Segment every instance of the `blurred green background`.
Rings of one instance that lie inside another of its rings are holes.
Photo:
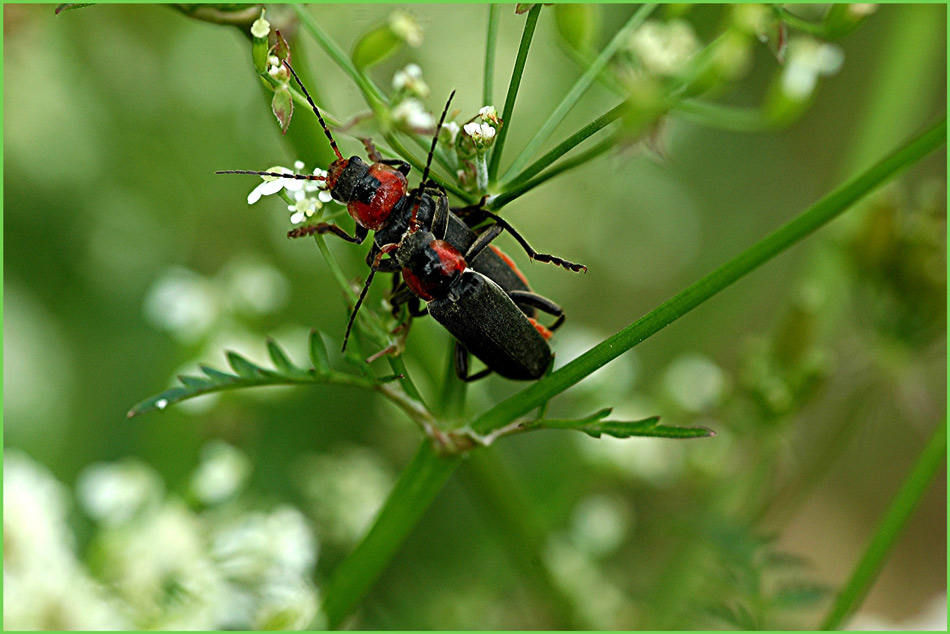
[[[53,5],[6,5],[4,15],[4,446],[22,449],[70,487],[88,464],[134,455],[158,470],[170,490],[183,492],[205,441],[221,438],[244,451],[254,464],[248,491],[261,508],[287,499],[309,513],[319,542],[318,588],[350,549],[358,531],[332,537],[342,514],[379,503],[371,494],[319,482],[370,469],[382,495],[417,447],[419,436],[409,421],[379,398],[339,386],[246,390],[127,421],[128,408],[204,362],[223,368],[225,348],[265,363],[264,337],[271,334],[302,364],[308,329],[319,326],[333,349],[343,333],[347,312],[313,242],[287,240],[284,205],[272,199],[246,206],[255,177],[214,176],[217,169],[254,169],[327,159],[325,146],[301,157],[283,140],[251,63],[249,41],[234,28],[193,20],[163,6],[102,5],[54,16]],[[704,538],[706,528],[728,534],[733,516],[814,466],[814,457],[830,456],[786,508],[769,509],[753,522],[755,535],[776,535],[781,550],[808,559],[807,578],[834,588],[845,581],[880,515],[946,408],[945,151],[941,150],[902,176],[899,183],[683,318],[552,403],[551,415],[582,415],[611,405],[619,418],[660,414],[668,424],[707,424],[720,434],[709,440],[608,442],[551,432],[514,438],[493,450],[526,493],[526,513],[551,537],[552,560],[572,568],[557,546],[613,521],[620,537],[587,559],[606,583],[637,604],[682,577],[716,579],[718,565],[707,559],[686,573],[674,563],[683,543]],[[639,148],[604,155],[509,204],[504,214],[538,249],[589,265],[585,276],[526,261],[511,238],[500,238],[539,291],[563,305],[569,318],[553,342],[560,364],[641,316],[936,120],[946,109],[945,6],[882,6],[839,45],[845,57],[839,74],[821,80],[809,110],[786,129],[757,135],[710,129],[671,115],[659,134],[662,157]],[[552,623],[523,586],[476,480],[463,470],[442,493],[370,594],[355,625],[362,628],[543,627]],[[453,87],[464,118],[480,108],[486,5],[406,6],[426,31],[422,47],[404,50],[371,72],[381,86],[410,60],[422,66],[435,111]],[[946,583],[946,491],[942,474],[913,519],[863,609],[895,620],[917,613]],[[529,140],[581,71],[561,50],[549,9],[543,10],[508,137],[508,162]],[[785,336],[821,354],[820,387],[780,416],[758,414],[745,377],[757,344]],[[332,112],[344,117],[366,111],[355,87],[304,32],[289,32],[293,55]],[[444,374],[448,337],[428,320],[418,320],[409,339],[407,363],[426,394],[432,394]],[[314,18],[345,50],[395,9],[392,5],[312,6]],[[753,70],[720,98],[741,106],[759,104],[779,67],[765,46],[755,49]],[[494,101],[500,109],[525,18],[504,7],[499,28]],[[554,143],[616,104],[616,97],[596,85],[555,134]],[[470,386],[466,411],[477,413],[520,387],[495,377]],[[728,10],[704,4],[686,14],[701,39],[716,32]],[[365,249],[330,240],[331,249],[352,279],[363,279]],[[601,9],[601,44],[633,8],[614,4]],[[298,108],[290,132],[320,144],[310,113]],[[81,551],[94,528],[77,508],[71,517]],[[810,334],[780,334],[796,310],[805,314]],[[637,609],[640,620],[606,620],[601,626],[663,625]],[[338,134],[344,153],[363,153],[355,140]],[[870,252],[877,236],[892,259]]]

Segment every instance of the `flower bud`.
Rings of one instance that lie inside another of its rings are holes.
[[[255,68],[259,74],[267,71],[268,43],[268,38],[270,31],[270,23],[264,17],[265,10],[262,9],[260,18],[253,23],[251,28],[252,40],[252,57]]]

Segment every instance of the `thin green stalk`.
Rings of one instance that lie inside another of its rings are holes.
[[[581,76],[531,141],[508,169],[502,182],[506,184],[512,180],[508,175],[518,173],[553,132],[592,84],[611,58],[626,41],[629,34],[641,25],[657,6],[653,4],[644,4],[637,11],[617,33],[591,65]]]
[[[353,289],[346,276],[330,252],[327,246],[323,235],[318,234],[314,234],[314,239],[334,279],[346,295],[350,303],[356,303],[358,296]]]
[[[292,5],[302,24],[340,68],[350,76],[360,89],[371,108],[376,112],[386,100],[383,94],[366,75],[359,71],[350,59],[336,43],[333,39],[328,36],[319,26],[303,5]]]
[[[616,145],[617,140],[616,136],[612,135],[583,152],[561,162],[545,171],[540,175],[518,186],[514,187],[491,199],[486,206],[490,211],[496,211],[531,190],[540,185],[551,178],[585,163],[594,158],[608,151]]]
[[[837,189],[791,221],[628,327],[543,379],[492,407],[473,421],[469,427],[483,435],[505,425],[556,395],[702,303],[839,215],[886,180],[945,143],[947,123],[945,119],[866,171]],[[323,606],[330,627],[336,627],[367,592],[459,463],[459,457],[437,457],[429,441],[424,441],[412,462],[403,473],[371,529],[349,557],[343,562],[328,587]]]
[[[531,508],[533,504],[504,459],[498,454],[498,450],[478,451],[470,456],[460,474],[466,489],[477,502],[487,522],[498,530],[500,543],[516,568],[533,591],[537,601],[549,611],[553,629],[588,629],[592,624],[579,622],[573,599],[567,595],[557,583],[543,557],[545,533],[537,521],[538,513]]]
[[[456,344],[455,340],[450,340],[448,344],[445,370],[443,376],[442,387],[439,397],[439,414],[446,419],[459,419],[464,411],[464,406],[468,383],[458,380],[455,369],[455,350]]]
[[[882,183],[946,142],[946,118],[855,178],[838,188],[788,223],[629,326],[548,376],[501,402],[477,418],[470,426],[476,433],[486,433],[509,423],[541,403],[566,389],[663,328],[839,215]]]
[[[793,14],[783,7],[779,6],[773,6],[772,8],[783,21],[791,27],[797,30],[822,38],[825,36],[825,30],[823,25],[810,22]]]
[[[494,182],[496,177],[501,157],[511,120],[515,102],[520,85],[526,60],[541,9],[541,4],[536,4],[528,13],[521,41],[507,92],[502,118],[504,124],[498,132],[489,166],[489,182]]]
[[[369,532],[337,569],[329,584],[321,607],[329,629],[336,629],[363,598],[462,460],[458,457],[447,458],[436,455],[429,441],[424,441],[413,459],[403,472]]]
[[[489,7],[488,24],[486,40],[486,49],[483,82],[483,101],[482,105],[491,105],[493,102],[493,84],[495,57],[500,9],[499,5],[492,3]]]
[[[751,108],[746,108],[710,103],[694,99],[685,99],[675,103],[672,109],[682,114],[684,119],[709,127],[736,132],[749,132],[753,133],[766,131],[774,127],[762,114],[759,109]]]
[[[936,429],[879,523],[869,544],[848,582],[838,595],[828,615],[821,626],[822,631],[836,629],[857,609],[876,579],[884,562],[896,543],[898,538],[940,467],[945,462],[947,439],[946,418]]]
[[[550,166],[559,158],[588,138],[620,117],[628,107],[627,102],[622,102],[603,115],[594,120],[573,134],[564,141],[540,158],[511,180],[508,184],[508,188],[513,188],[525,182]]]

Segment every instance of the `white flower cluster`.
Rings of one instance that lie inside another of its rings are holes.
[[[267,57],[267,71],[269,75],[282,82],[289,83],[290,77],[290,72],[282,63],[280,59],[277,56],[271,55]]]
[[[691,58],[699,49],[699,43],[690,23],[680,20],[674,20],[667,22],[648,20],[631,34],[627,47],[642,67],[648,74],[668,77],[677,75],[684,71]]]
[[[501,125],[501,121],[494,106],[491,105],[481,108],[475,120],[464,125],[463,129],[466,134],[471,137],[476,147],[480,149],[490,147],[493,143],[498,129]]]
[[[389,27],[393,34],[403,40],[413,48],[418,48],[423,43],[423,29],[414,16],[406,12],[397,10],[390,14],[388,21]]]
[[[393,120],[398,124],[411,130],[431,130],[435,125],[435,119],[433,115],[425,109],[425,107],[421,101],[415,98],[410,97],[401,101],[393,108],[392,113]]]
[[[417,64],[411,63],[404,68],[396,71],[393,76],[392,85],[394,91],[423,99],[427,99],[431,93],[430,89],[423,78],[422,70]]]
[[[254,317],[271,313],[281,308],[285,303],[289,294],[289,282],[280,270],[255,256],[236,254],[213,279],[181,267],[172,267],[163,272],[147,292],[143,305],[143,311],[147,320],[157,328],[168,332],[183,344],[194,344],[246,317]]]
[[[829,76],[838,72],[844,62],[844,54],[840,48],[832,44],[821,42],[807,36],[800,36],[789,41],[786,57],[786,61],[781,78],[782,94],[793,100],[802,101],[808,98],[814,90],[820,76]]]
[[[147,465],[133,460],[89,466],[79,477],[78,502],[97,525],[91,547],[97,558],[95,579],[75,555],[72,534],[66,522],[69,497],[65,488],[46,470],[15,449],[6,452],[4,463],[4,629],[176,629],[199,630],[226,629],[303,629],[313,625],[317,614],[317,591],[311,580],[319,548],[303,514],[287,505],[267,512],[246,509],[237,498],[248,475],[248,459],[235,448],[219,443],[208,448],[192,481],[192,495],[203,507],[197,510],[166,494],[159,476]]]
[[[323,208],[324,204],[332,201],[332,197],[325,184],[325,180],[308,180],[267,176],[262,176],[263,182],[250,192],[247,198],[248,204],[254,204],[264,196],[273,195],[285,190],[294,202],[288,205],[288,209],[291,213],[290,221],[294,224],[299,224],[310,218]],[[294,170],[280,166],[275,166],[263,171],[290,174],[295,174]],[[326,171],[316,168],[311,174],[325,179],[327,175]],[[304,169],[304,162],[296,161],[293,166],[298,173]]]

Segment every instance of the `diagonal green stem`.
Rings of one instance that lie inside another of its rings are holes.
[[[630,33],[641,25],[657,6],[652,4],[645,4],[629,19],[582,75],[547,120],[539,131],[507,170],[506,176],[502,179],[505,184],[512,180],[508,175],[517,174],[534,154],[553,132],[596,79],[608,62],[626,41]]]
[[[945,462],[947,438],[946,418],[936,429],[879,523],[865,552],[844,588],[840,592],[822,626],[822,630],[836,630],[860,604],[875,581],[887,556],[892,550],[898,538],[940,467]]]
[[[559,158],[591,136],[620,117],[628,107],[627,102],[622,102],[600,117],[594,120],[573,134],[568,138],[543,156],[512,179],[508,184],[510,189],[524,183],[551,165]]]
[[[494,182],[497,172],[511,119],[527,56],[541,9],[541,4],[537,4],[528,13],[521,41],[509,85],[502,117],[503,125],[500,129],[493,147],[492,156],[489,165],[489,182]]]
[[[611,135],[585,151],[562,161],[535,177],[522,184],[511,188],[491,199],[486,206],[489,210],[496,211],[531,190],[557,175],[583,164],[615,147],[617,143],[617,135]]]
[[[461,458],[446,458],[437,456],[427,440],[421,446],[413,459],[403,472],[369,532],[354,550],[337,569],[331,580],[322,605],[322,610],[330,629],[337,629],[344,619],[362,599],[439,492],[460,462]]]
[[[813,232],[848,209],[853,204],[888,179],[946,142],[946,118],[855,178],[838,188],[788,223],[629,326],[545,378],[498,404],[477,418],[471,426],[477,433],[486,433],[511,422],[546,400],[563,391],[658,331]]]
[[[496,3],[489,6],[488,26],[486,40],[486,47],[484,71],[483,84],[483,106],[491,105],[493,102],[493,85],[495,58],[500,7]]]
[[[499,403],[478,417],[470,426],[474,431],[484,434],[508,424],[571,386],[790,247],[842,213],[885,181],[945,143],[946,139],[946,118],[855,178],[835,190],[791,221],[648,314],[547,377]],[[330,627],[337,627],[369,589],[458,465],[459,457],[437,457],[428,442],[424,442],[413,460],[403,473],[372,528],[353,552],[341,565],[328,587],[323,606]]]
[[[371,108],[375,111],[385,102],[385,97],[366,75],[359,71],[350,59],[336,43],[333,39],[328,36],[319,26],[307,10],[301,5],[292,5],[302,24],[340,68],[350,76],[360,89]]]

